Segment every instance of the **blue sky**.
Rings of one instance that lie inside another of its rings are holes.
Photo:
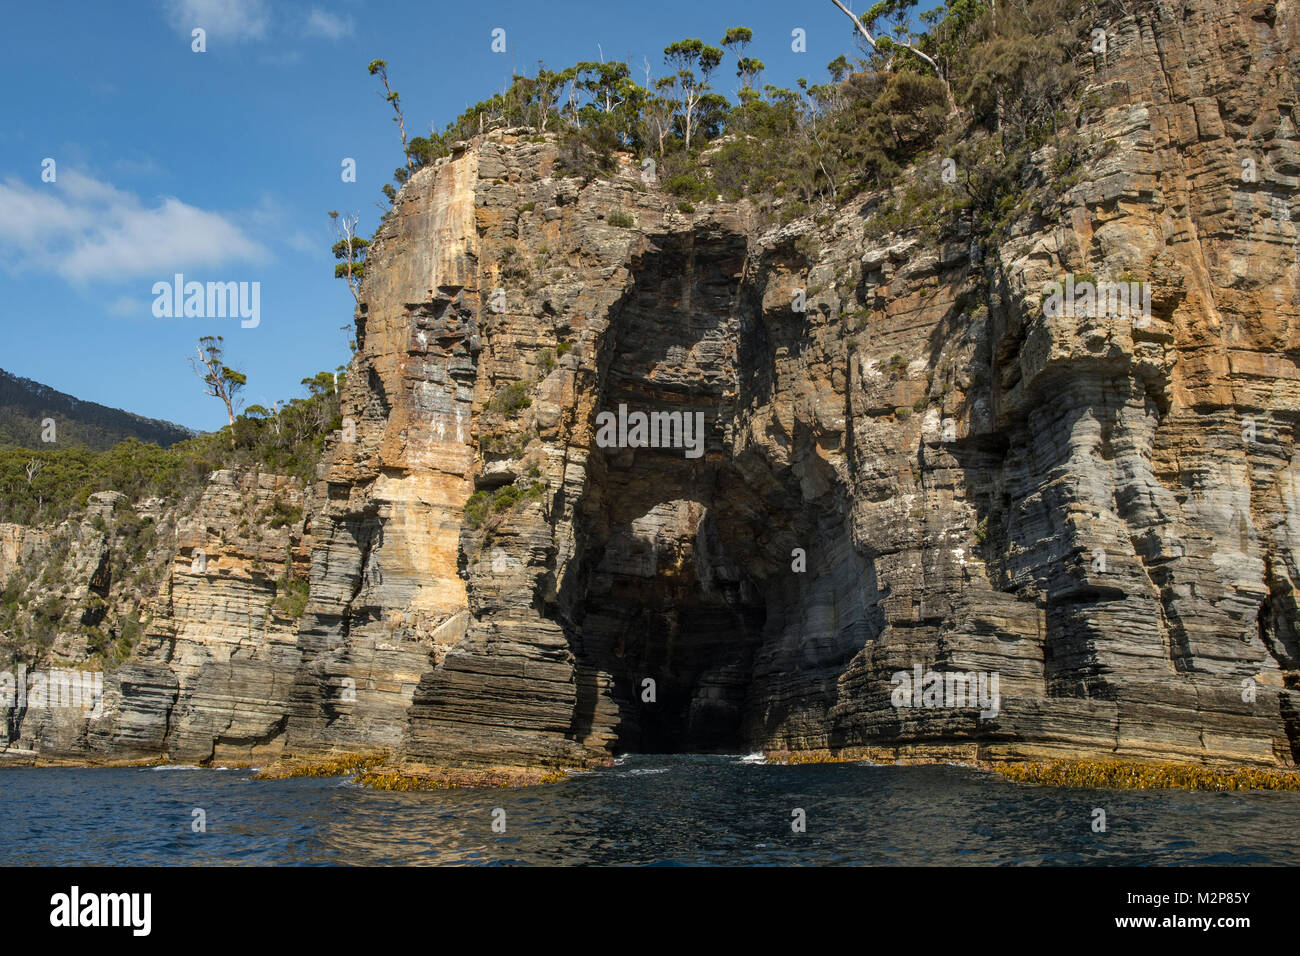
[[[391,85],[401,93],[409,136],[440,129],[467,106],[503,88],[512,72],[533,72],[539,58],[554,69],[585,59],[626,59],[639,71],[643,56],[661,76],[663,46],[689,35],[717,44],[727,26],[746,25],[756,32],[750,53],[767,62],[764,81],[790,86],[799,75],[820,82],[830,59],[857,51],[847,18],[826,2],[701,2],[697,0],[530,2],[278,2],[274,0],[62,0],[58,5],[11,5],[0,40],[0,72],[8,92],[0,135],[0,367],[88,400],[206,430],[225,424],[220,402],[204,395],[186,360],[200,335],[224,335],[229,363],[248,373],[247,404],[301,395],[300,379],[346,363],[352,302],[344,282],[334,279],[328,209],[358,212],[366,236],[380,217],[381,187],[401,160],[397,129],[365,65],[374,57],[388,60]],[[260,282],[261,324],[245,329],[237,318],[154,318],[152,285],[179,272],[188,280]],[[737,84],[729,59],[713,85],[731,99]],[[357,160],[357,183],[340,181],[344,157]],[[491,52],[492,29],[506,29],[507,53]],[[191,29],[206,29],[207,52],[191,51]],[[806,30],[806,53],[791,51],[791,30]],[[56,181],[42,182],[42,161],[55,159]]]

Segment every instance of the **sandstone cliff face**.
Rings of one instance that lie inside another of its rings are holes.
[[[970,236],[866,238],[874,198],[825,222],[760,233],[743,210],[712,205],[685,215],[627,165],[608,182],[558,178],[553,145],[516,130],[494,133],[412,178],[373,251],[358,326],[362,345],[345,403],[358,428],[326,470],[327,497],[289,746],[355,746],[381,739],[429,763],[560,760],[623,749],[859,747],[1004,756],[1058,753],[1291,763],[1297,738],[1295,415],[1297,320],[1295,25],[1285,10],[1188,4],[1115,25],[1108,55],[1094,60],[1078,133],[1095,144],[1057,222],[1026,213],[1001,245],[971,251]],[[693,460],[677,449],[599,449],[594,417],[621,404],[642,411],[704,412],[708,450]],[[1041,288],[1068,273],[1151,283],[1153,319],[1045,316]],[[976,707],[893,707],[891,675],[916,667],[999,674],[1000,712],[982,720]],[[515,483],[523,492],[476,528],[461,518],[470,493]],[[508,410],[511,383],[525,383],[532,404]],[[1044,150],[1034,175],[1050,184],[1051,152]],[[1259,176],[1243,183],[1241,158],[1250,155]],[[356,702],[339,704],[339,687],[356,685]]]
[[[261,760],[282,750],[288,696],[298,664],[297,622],[277,600],[287,577],[306,577],[311,541],[301,514],[309,502],[295,479],[218,470],[192,511],[160,508],[156,499],[124,512],[121,494],[94,494],[83,522],[44,533],[6,525],[0,545],[0,574],[7,564],[45,566],[73,606],[86,608],[81,620],[105,604],[139,606],[143,633],[127,660],[103,674],[100,706],[70,706],[53,700],[40,706],[0,708],[8,720],[7,744],[0,757],[86,762],[171,759],[182,762]],[[161,587],[149,572],[131,582],[119,581],[110,569],[121,564],[119,521],[152,520],[154,548],[138,562],[160,571]],[[74,669],[87,674],[104,673],[104,657],[61,633],[32,670]],[[51,547],[50,538],[70,537],[67,553]]]
[[[286,579],[305,575],[312,541],[301,519],[274,518],[277,502],[285,514],[301,514],[307,501],[297,481],[283,476],[215,471],[195,512],[178,520],[174,555],[168,580],[153,604],[153,618],[133,655],[107,682],[103,716],[88,721],[87,746],[92,752],[116,760],[164,755],[184,763],[259,760],[277,755],[282,748],[287,700],[299,660],[296,640],[297,624],[276,601]]]
[[[1091,147],[1068,182],[1053,174],[1053,150],[1036,155],[1025,195],[1056,194],[1050,215],[1025,207],[1005,240],[919,228],[882,236],[871,225],[882,197],[871,196],[828,217],[765,230],[744,205],[705,204],[686,214],[626,156],[616,176],[588,181],[559,174],[554,139],[523,130],[492,132],[413,176],[370,250],[340,436],[331,444],[313,499],[281,484],[218,475],[181,547],[145,641],[111,683],[106,715],[86,728],[83,752],[202,760],[387,747],[425,764],[565,763],[628,750],[863,748],[883,755],[1100,756],[1292,765],[1300,751],[1300,639],[1297,634],[1300,251],[1294,218],[1300,172],[1296,16],[1286,5],[1223,6],[1192,0],[1114,24],[1106,56],[1091,58],[1077,132]],[[1152,318],[1046,315],[1041,290],[1067,276],[1150,283]],[[704,414],[705,449],[599,447],[596,415],[619,409]],[[894,675],[914,669],[998,675],[998,706],[896,707]],[[287,495],[307,509],[307,525],[261,542],[214,534],[237,508]],[[310,569],[310,595],[300,627],[267,614],[275,585],[252,564],[285,562]],[[209,572],[194,571],[193,550],[205,545]]]
[[[31,684],[19,674],[59,672],[82,683],[86,691],[103,690],[102,666],[98,663],[119,641],[129,648],[133,635],[106,630],[108,621],[139,623],[138,610],[158,587],[158,567],[168,559],[167,539],[175,535],[170,516],[159,512],[155,498],[142,501],[133,509],[117,491],[91,494],[82,515],[55,525],[35,528],[11,523],[0,524],[0,578],[6,585],[6,599],[24,597],[29,609],[26,615],[12,615],[3,634],[6,665],[0,676],[0,718],[5,732],[0,733],[0,757],[73,754],[84,749],[86,728],[92,703],[78,700],[76,707],[33,694],[19,696],[17,683]],[[82,626],[75,629],[60,629],[61,622],[75,620]],[[128,574],[125,565],[129,560],[138,565]]]

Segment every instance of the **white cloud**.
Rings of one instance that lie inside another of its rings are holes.
[[[304,216],[300,211],[288,205],[272,193],[263,191],[259,196],[257,204],[241,212],[240,219],[252,233],[267,238],[267,242],[298,252],[318,255],[324,251],[327,255],[336,240],[332,236],[324,216],[314,215],[316,223],[313,233],[301,227]]]
[[[204,28],[210,41],[214,39],[236,41],[265,38],[269,22],[269,10],[264,0],[163,0],[169,23],[187,38],[195,27]]]
[[[294,232],[285,239],[286,246],[296,251],[307,254],[315,254],[327,249],[332,246],[333,242],[323,237],[319,238],[314,238],[305,231],[300,229]]]
[[[305,35],[333,40],[338,40],[353,33],[354,25],[350,15],[341,17],[322,10],[318,8],[312,8],[304,28]]]
[[[259,262],[268,259],[268,251],[227,216],[191,206],[173,197],[164,197],[151,207],[134,195],[72,170],[60,169],[57,183],[31,186],[10,177],[0,184],[0,251],[7,266],[49,272],[76,282],[99,279],[164,278],[185,269],[218,267],[232,262]]]
[[[118,316],[127,317],[146,318],[150,316],[152,306],[150,300],[129,296],[121,296],[109,302],[106,308],[109,313]]]

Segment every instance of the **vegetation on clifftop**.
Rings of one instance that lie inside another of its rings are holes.
[[[326,435],[342,426],[334,373],[322,372],[302,382],[308,393],[271,411],[254,404],[235,417],[234,424],[215,433],[198,436],[165,449],[131,438],[98,453],[81,446],[65,447],[59,444],[29,448],[0,444],[0,521],[29,524],[57,522],[83,510],[91,493],[110,490],[124,493],[131,502],[150,496],[173,502],[202,490],[212,472],[221,469],[252,469],[293,476],[309,484],[322,454]],[[343,375],[338,375],[337,386],[342,387]]]
[[[693,37],[666,46],[659,77],[648,62],[635,71],[627,62],[581,62],[557,71],[539,64],[532,75],[515,75],[508,89],[470,107],[438,133],[407,139],[399,111],[404,161],[393,176],[399,186],[423,166],[452,153],[457,143],[498,127],[528,127],[562,136],[557,175],[593,177],[613,171],[615,150],[651,161],[653,180],[688,206],[718,196],[732,201],[745,197],[783,221],[810,213],[814,205],[842,202],[862,192],[897,185],[904,172],[928,157],[953,159],[956,177],[935,210],[966,217],[986,231],[1001,226],[1015,209],[1021,171],[1030,153],[1055,138],[1064,151],[1060,175],[1067,176],[1078,144],[1068,142],[1074,120],[1064,109],[1077,83],[1075,61],[1089,54],[1089,30],[1129,11],[1111,0],[1079,4],[1068,0],[950,0],[943,6],[916,16],[917,0],[881,0],[858,18],[862,27],[845,26],[844,53],[829,62],[823,83],[800,78],[792,89],[762,83],[762,39],[743,26],[729,29],[716,46]],[[732,68],[742,84],[734,103],[717,91]],[[828,23],[840,14],[829,3],[824,8]],[[398,106],[384,74],[388,102]]]
[[[192,508],[215,470],[265,471],[297,478],[305,485],[311,484],[328,435],[341,426],[338,390],[344,377],[323,372],[302,381],[308,394],[271,410],[252,405],[220,431],[179,442],[166,449],[131,438],[102,451],[60,442],[28,448],[0,444],[0,521],[41,528],[44,544],[0,583],[0,661],[41,661],[61,637],[83,640],[89,662],[108,663],[126,658],[147,627],[147,601],[165,580],[173,536],[160,533],[168,518]],[[302,616],[308,597],[308,583],[287,573],[276,581],[275,614],[290,621]],[[277,500],[251,522],[272,531],[302,522],[302,509]],[[108,556],[106,568],[85,567],[98,583],[65,579],[71,558],[95,553],[101,534]],[[112,491],[122,496],[99,499],[93,520],[87,520],[91,494]],[[79,585],[85,596],[73,598]]]

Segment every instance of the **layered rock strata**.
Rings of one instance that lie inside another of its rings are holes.
[[[185,763],[254,761],[277,755],[283,747],[289,694],[299,661],[297,642],[298,620],[284,603],[286,581],[306,578],[311,545],[308,497],[294,478],[218,470],[189,514],[157,509],[157,502],[143,502],[144,516],[156,520],[158,544],[146,559],[159,565],[162,586],[141,605],[142,634],[126,662],[105,668],[103,657],[60,639],[35,672],[71,669],[86,675],[100,674],[101,698],[75,706],[53,699],[38,707],[8,707],[8,757],[33,755],[47,761],[112,762],[167,759]],[[43,561],[68,581],[74,600],[92,607],[85,592],[127,602],[110,570],[116,538],[111,524],[103,531],[94,530],[95,516],[111,518],[117,493],[97,494],[66,558],[35,547],[17,551],[19,561]]]
[[[571,763],[622,751],[860,748],[883,754],[1008,758],[1076,755],[1291,766],[1300,752],[1300,664],[1296,596],[1300,515],[1294,437],[1300,406],[1300,272],[1295,217],[1300,168],[1295,17],[1281,4],[1233,9],[1194,0],[1112,23],[1107,55],[1089,58],[1076,132],[1087,146],[1082,165],[1062,181],[1050,146],[1035,156],[1024,187],[1035,198],[997,242],[958,226],[880,235],[872,225],[883,197],[866,196],[831,215],[766,229],[746,204],[702,204],[686,213],[625,155],[612,177],[563,176],[554,137],[495,130],[411,176],[369,252],[341,433],[332,441],[301,536],[227,551],[200,535],[178,553],[159,617],[114,686],[107,715],[87,728],[86,751],[203,760],[386,748],[426,765]],[[704,419],[703,454],[670,447],[601,447],[597,416],[619,409]],[[1151,316],[1064,313],[1043,307],[1046,285],[1067,280],[1145,284]],[[272,593],[250,565],[287,549],[310,570],[310,599],[296,629],[265,615]],[[997,701],[900,696],[900,674],[976,674]],[[242,486],[233,476],[204,499],[216,516],[262,494],[299,495],[297,489]],[[207,541],[218,578],[192,571],[193,549]],[[911,175],[938,178],[938,158]]]

